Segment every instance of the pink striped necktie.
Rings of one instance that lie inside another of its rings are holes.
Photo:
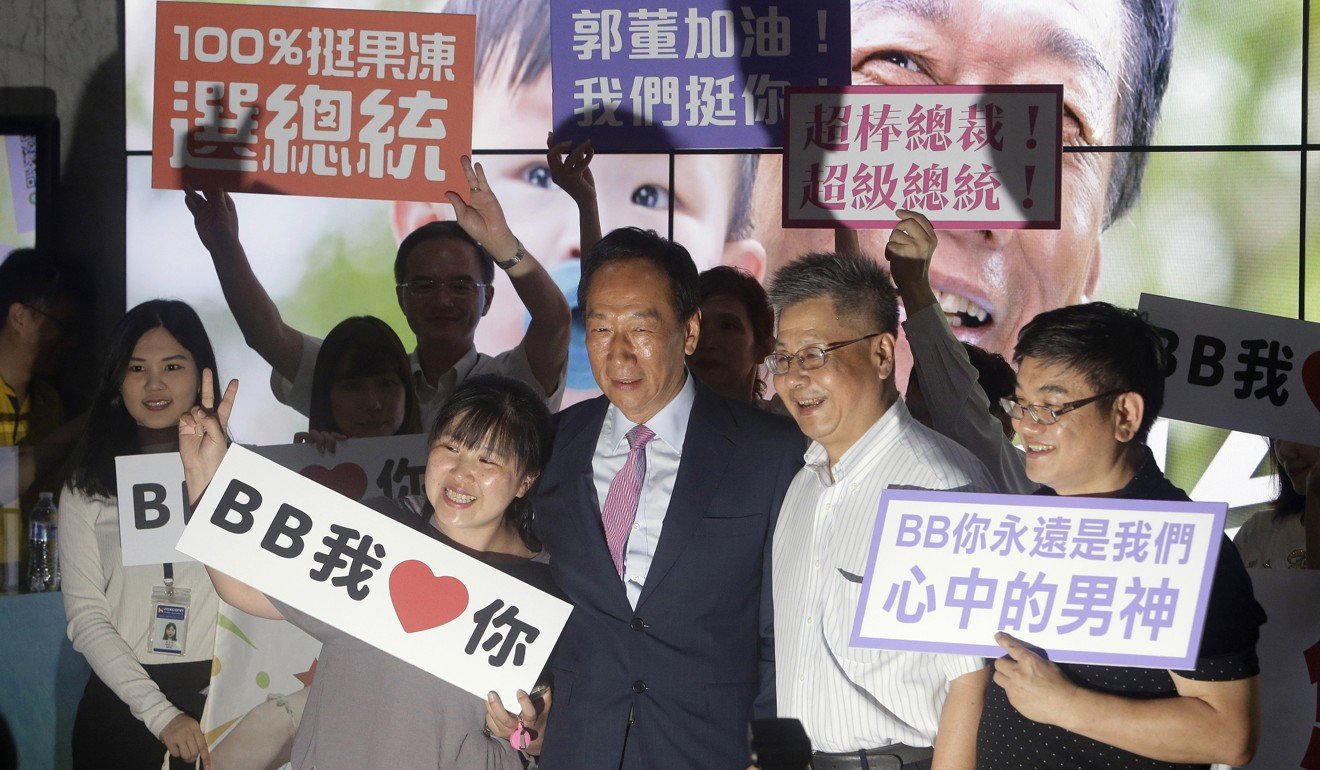
[[[635,519],[646,471],[646,445],[655,437],[655,433],[644,425],[637,425],[626,434],[630,450],[624,465],[611,482],[602,510],[602,520],[608,548],[619,578],[623,579],[624,550]]]

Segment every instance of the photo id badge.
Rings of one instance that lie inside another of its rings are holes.
[[[152,622],[149,643],[149,650],[154,653],[173,655],[183,655],[190,600],[190,589],[167,586],[155,586],[152,591]]]

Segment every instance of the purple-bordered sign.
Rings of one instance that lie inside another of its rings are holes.
[[[920,210],[940,229],[1059,229],[1061,201],[1062,85],[947,85],[943,86],[847,86],[790,88],[786,100],[783,187],[783,227],[818,227],[841,225],[859,229],[885,229],[898,223],[897,209]]]
[[[590,137],[598,151],[664,151],[668,149],[748,149],[781,147],[783,134],[783,103],[787,86],[847,82],[850,78],[850,12],[847,0],[818,0],[809,4],[788,0],[688,0],[679,3],[608,0],[552,0],[551,13],[553,101],[558,138],[579,141]]]
[[[1184,502],[978,494],[893,489],[883,492],[850,645],[858,647],[999,657],[1003,651],[992,638],[1001,629],[1043,650],[1056,662],[1181,669],[1194,669],[1228,506],[1222,503]]]

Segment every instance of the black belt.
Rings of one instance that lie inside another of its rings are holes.
[[[842,753],[812,752],[812,770],[903,770],[907,768],[929,768],[933,752],[931,747],[913,747],[902,744],[895,744],[887,747]]]

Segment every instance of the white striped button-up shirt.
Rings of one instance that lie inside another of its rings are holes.
[[[773,590],[775,623],[778,716],[801,719],[816,751],[841,752],[880,747],[899,742],[918,747],[933,745],[940,714],[952,680],[986,665],[979,657],[855,648],[848,647],[881,493],[887,486],[991,492],[993,487],[985,467],[966,450],[916,422],[900,399],[830,469],[825,448],[813,441],[805,456],[805,466],[794,478],[783,503],[773,542]]]

